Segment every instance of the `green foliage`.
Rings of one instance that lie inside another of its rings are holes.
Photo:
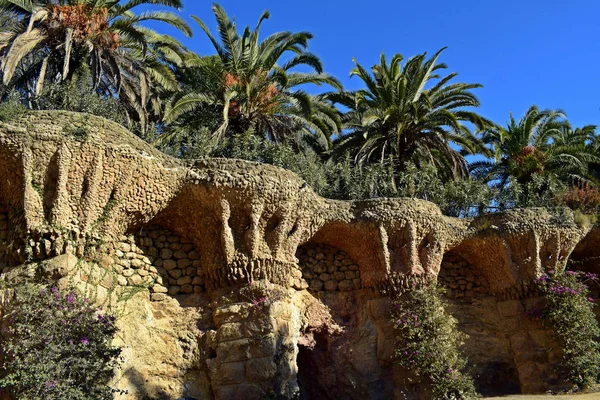
[[[329,161],[330,168],[325,171],[329,185],[323,194],[327,197],[357,200],[379,197],[407,197],[423,199],[436,203],[446,215],[461,217],[470,217],[486,212],[496,193],[482,182],[467,178],[455,181],[446,181],[440,177],[433,166],[427,165],[420,168],[408,161],[402,170],[397,171],[389,164],[375,164],[361,168],[353,165],[348,158],[336,164]]]
[[[127,114],[125,108],[116,97],[108,96],[103,95],[93,88],[91,73],[87,65],[81,65],[73,74],[70,80],[61,82],[53,82],[45,84],[44,89],[40,95],[36,96],[32,104],[32,108],[42,110],[62,110],[86,113],[99,116],[116,122],[125,126],[127,125]]]
[[[80,141],[84,141],[86,140],[89,134],[89,129],[85,126],[81,125],[77,125],[79,126],[66,127],[63,129],[65,134],[71,136],[76,140]]]
[[[3,321],[3,332],[1,346],[4,360],[0,382],[0,387],[6,388],[16,398],[23,400],[33,399],[57,400],[67,399],[112,400],[116,391],[108,386],[114,372],[120,361],[120,348],[113,346],[112,341],[117,331],[113,317],[92,306],[75,289],[61,290],[40,285],[26,285],[16,288],[16,298],[8,303]]]
[[[2,83],[20,91],[29,102],[41,95],[47,82],[69,82],[79,66],[90,65],[90,84],[106,98],[117,97],[130,115],[139,123],[140,129],[143,133],[151,119],[156,119],[155,114],[160,113],[160,100],[164,92],[177,89],[177,81],[171,67],[184,65],[190,58],[189,53],[173,36],[161,34],[145,25],[148,21],[165,23],[182,32],[187,36],[191,36],[191,30],[181,16],[166,10],[170,8],[180,8],[183,4],[178,0],[141,0],[129,1],[89,0],[67,1],[42,0],[38,1],[0,1],[0,14],[10,14],[13,24],[0,23],[0,55]],[[163,6],[163,10],[140,11],[140,6],[157,5]]]
[[[431,383],[431,390],[432,398],[439,399],[471,399],[477,397],[472,378],[463,372],[467,361],[460,354],[459,350],[467,336],[457,329],[457,320],[445,312],[446,305],[441,297],[442,289],[434,282],[423,282],[407,276],[408,285],[401,287],[396,283],[398,279],[390,279],[392,286],[392,320],[396,334],[396,362]]]
[[[586,126],[580,129],[572,129],[566,120],[564,112],[560,110],[540,110],[533,105],[519,121],[515,120],[511,114],[509,122],[506,127],[493,127],[484,134],[483,139],[494,151],[494,161],[481,161],[473,163],[470,167],[475,176],[502,189],[513,186],[516,182],[520,184],[525,197],[529,196],[529,184],[540,177],[557,180],[569,184],[573,179],[586,180],[588,173],[588,163],[599,161],[598,152],[591,144],[595,137],[595,126]]]
[[[590,297],[590,293],[587,283],[597,282],[596,274],[570,271],[565,272],[544,274],[536,280],[546,299],[546,307],[543,313],[543,318],[549,322],[561,344],[563,355],[561,365],[562,375],[565,379],[581,388],[587,388],[597,383],[600,372],[600,329],[594,313],[594,299]]]
[[[8,122],[17,118],[23,114],[27,111],[27,109],[20,100],[18,93],[14,92],[10,92],[6,98],[0,102],[0,121]]]
[[[598,222],[598,214],[585,214],[583,213],[579,210],[575,210],[573,214],[574,214],[574,221],[576,225],[583,229],[587,229],[594,225]]]
[[[249,26],[239,32],[235,20],[230,18],[220,5],[212,4],[218,28],[218,37],[213,36],[205,23],[196,17],[192,16],[213,44],[219,61],[210,75],[220,74],[218,88],[175,94],[165,113],[165,121],[172,122],[198,109],[212,109],[211,105],[216,105],[220,111],[221,123],[214,133],[218,138],[251,130],[256,134],[276,142],[289,142],[306,135],[318,137],[322,145],[328,144],[331,135],[339,133],[341,126],[338,110],[318,96],[309,95],[302,87],[307,84],[328,85],[340,90],[341,86],[337,79],[323,72],[322,64],[317,56],[307,51],[308,44],[313,35],[308,32],[277,32],[260,41],[260,29],[263,21],[271,17],[267,10],[261,15],[253,31]],[[295,72],[296,67],[302,67],[309,72]]]
[[[349,109],[342,118],[348,133],[338,137],[334,143],[335,154],[344,157],[349,153],[360,166],[391,160],[397,170],[401,170],[406,162],[412,162],[420,166],[429,165],[435,167],[439,174],[449,179],[467,175],[467,164],[463,156],[467,154],[484,153],[489,152],[465,124],[471,124],[480,131],[493,124],[469,109],[481,105],[472,90],[482,86],[478,84],[450,83],[457,74],[451,73],[445,76],[440,73],[448,67],[438,61],[443,48],[430,58],[424,53],[410,58],[404,62],[402,54],[395,54],[389,62],[382,53],[379,63],[371,68],[370,72],[357,62],[350,75],[360,77],[365,87],[353,92],[333,93],[327,96],[332,102],[340,104]]]
[[[509,185],[503,188],[497,189],[497,193],[496,202],[500,210],[513,208],[536,207],[554,208],[557,204],[557,198],[565,191],[565,185],[553,175],[548,175],[534,174],[529,182],[520,183],[517,179],[509,178]]]

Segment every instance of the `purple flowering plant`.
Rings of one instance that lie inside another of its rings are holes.
[[[469,399],[477,397],[472,378],[464,372],[467,361],[461,356],[460,349],[467,337],[457,329],[457,319],[445,312],[446,304],[442,298],[442,289],[434,282],[425,282],[416,279],[403,288],[395,287],[390,290],[392,322],[396,333],[396,363],[421,377],[425,383],[430,383],[433,398],[446,399]],[[400,281],[396,278],[389,279],[390,285]],[[410,281],[411,277],[405,277]]]
[[[545,298],[545,308],[541,313],[541,319],[552,328],[557,339],[561,344],[563,354],[560,367],[561,374],[564,379],[580,388],[587,388],[597,383],[600,372],[600,329],[594,313],[595,301],[591,296],[589,286],[598,283],[598,277],[595,273],[576,271],[569,271],[561,272],[549,271],[535,280],[536,284]]]
[[[249,280],[247,285],[241,288],[240,293],[242,299],[251,303],[254,308],[265,308],[282,299],[282,292],[265,281],[255,281]]]
[[[116,391],[109,386],[115,369],[119,365],[121,349],[111,344],[117,331],[114,317],[101,311],[92,305],[74,288],[61,290],[57,288],[37,285],[24,285],[14,289],[16,297],[7,304],[2,320],[3,334],[0,340],[0,348],[4,362],[0,370],[0,386],[14,398],[23,399],[37,399],[41,398],[51,400],[65,399],[100,400],[112,400]]]

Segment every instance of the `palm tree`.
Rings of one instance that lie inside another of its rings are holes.
[[[492,123],[466,108],[479,106],[479,102],[471,90],[482,86],[478,84],[449,83],[458,74],[452,73],[442,77],[437,72],[448,67],[438,61],[442,48],[431,59],[426,59],[426,53],[411,58],[402,66],[403,56],[397,53],[388,63],[383,53],[378,65],[373,66],[370,73],[354,59],[355,66],[350,75],[359,77],[367,87],[353,92],[334,93],[328,96],[330,100],[349,109],[344,118],[344,127],[350,132],[335,141],[334,156],[341,157],[351,153],[357,165],[392,162],[400,170],[408,161],[418,165],[431,164],[441,173],[454,177],[467,174],[467,165],[463,155],[487,151],[464,123],[471,123],[478,129],[484,129]],[[455,145],[459,150],[450,146]]]
[[[217,104],[222,111],[223,122],[214,134],[219,137],[226,133],[240,133],[252,129],[257,133],[277,142],[289,140],[299,134],[315,134],[326,141],[340,129],[339,113],[336,109],[319,97],[313,96],[299,88],[306,84],[329,85],[341,90],[341,84],[333,77],[323,72],[322,64],[317,56],[306,51],[311,34],[306,32],[277,32],[259,43],[259,33],[262,22],[269,17],[268,11],[262,14],[254,30],[246,27],[242,34],[238,33],[235,21],[231,20],[220,5],[214,4],[213,9],[218,24],[219,40],[215,38],[207,27],[200,19],[193,17],[207,35],[216,50],[222,74],[218,91],[185,93],[175,97],[166,114],[166,121],[171,122],[181,116],[207,104]],[[309,67],[313,72],[305,73],[290,71],[297,66]],[[283,61],[289,53],[293,56]]]
[[[494,127],[484,134],[483,139],[493,150],[494,156],[492,161],[482,161],[473,163],[470,168],[476,177],[492,184],[499,189],[505,189],[513,178],[518,184],[527,184],[533,181],[534,177],[544,175],[554,177],[565,183],[572,184],[589,179],[588,164],[599,160],[597,151],[591,144],[595,137],[595,126],[587,126],[573,130],[566,121],[564,112],[560,110],[540,110],[533,105],[520,120],[516,121],[512,115],[506,127]]]
[[[190,37],[191,29],[178,15],[164,11],[147,11],[136,15],[134,9],[141,5],[160,5],[177,8],[181,7],[181,0],[131,0],[124,2],[117,0],[0,0],[0,13],[10,13],[16,17],[16,22],[11,28],[0,31],[0,70],[5,86],[11,82],[23,84],[23,89],[34,97],[41,95],[47,76],[56,81],[64,81],[71,77],[75,68],[83,62],[90,63],[94,88],[105,95],[121,97],[140,118],[144,118],[153,93],[157,90],[176,88],[176,78],[166,63],[183,64],[187,52],[177,40],[140,25],[146,21],[160,21],[175,27]],[[14,76],[18,70],[21,76]]]

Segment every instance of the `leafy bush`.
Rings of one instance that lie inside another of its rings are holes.
[[[490,212],[520,207],[541,207],[552,208],[562,204],[558,199],[565,191],[565,185],[554,177],[535,174],[530,182],[520,183],[514,178],[501,190],[470,177],[448,181],[441,177],[434,167],[426,164],[419,166],[409,162],[405,163],[402,170],[396,170],[394,160],[358,167],[349,157],[336,160],[330,159],[303,141],[291,143],[275,143],[251,131],[231,136],[219,142],[206,127],[191,132],[189,127],[167,127],[168,134],[158,135],[159,149],[173,156],[183,158],[196,158],[213,157],[234,158],[271,164],[293,171],[306,181],[316,193],[327,198],[347,200],[358,200],[382,197],[394,198],[405,197],[424,199],[437,204],[445,215],[457,217],[473,217]]]
[[[515,179],[510,179],[510,185],[503,190],[499,191],[494,200],[494,202],[500,210],[515,208],[534,207],[540,207],[553,208],[557,205],[556,200],[559,195],[564,192],[565,188],[564,184],[555,177],[534,174],[531,182],[525,183],[520,183]]]
[[[14,119],[18,117],[27,111],[26,107],[21,103],[18,93],[14,92],[10,92],[7,97],[0,102],[0,121],[7,122]]]
[[[559,204],[563,204],[574,210],[579,210],[584,213],[589,214],[597,212],[600,205],[600,192],[597,188],[592,186],[588,183],[581,183],[581,182],[573,186],[557,197],[557,201]]]
[[[581,388],[586,388],[598,382],[600,371],[600,329],[593,310],[594,306],[594,299],[590,297],[590,292],[586,283],[597,282],[596,274],[568,271],[563,273],[547,274],[542,275],[536,282],[544,294],[547,304],[542,317],[549,322],[561,344],[563,355],[561,366],[562,374],[567,381],[571,382]]]
[[[441,296],[442,290],[435,282],[421,281],[414,278],[406,278],[409,284],[403,287],[398,284],[398,278],[390,279],[392,286],[392,320],[397,338],[396,353],[397,363],[431,382],[432,399],[470,399],[477,396],[472,378],[463,372],[467,361],[460,354],[459,350],[468,336],[457,329],[457,320],[444,312],[446,305]]]
[[[56,288],[36,285],[27,285],[16,290],[16,298],[8,303],[5,311],[2,339],[0,343],[4,360],[0,382],[0,387],[6,388],[16,398],[21,400],[34,399],[57,400],[61,399],[96,400],[103,399],[112,400],[115,391],[108,386],[114,371],[120,360],[121,349],[110,344],[117,330],[114,317],[95,308],[75,290],[60,291]]]
[[[116,122],[127,127],[128,119],[126,111],[122,103],[115,97],[98,93],[93,87],[90,69],[85,63],[80,65],[74,73],[72,79],[62,82],[49,82],[45,85],[41,95],[33,99],[32,104],[32,109],[45,110],[62,110],[87,113],[105,118]]]

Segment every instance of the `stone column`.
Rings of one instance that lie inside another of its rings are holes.
[[[287,295],[285,289],[276,285],[256,282],[242,289],[241,293],[231,293],[221,298],[213,316],[216,328],[209,340],[209,346],[214,352],[207,361],[214,394],[217,400],[242,399],[262,399],[269,395],[285,398],[292,398],[299,393],[296,359],[298,351],[298,341],[300,334],[300,312]]]

